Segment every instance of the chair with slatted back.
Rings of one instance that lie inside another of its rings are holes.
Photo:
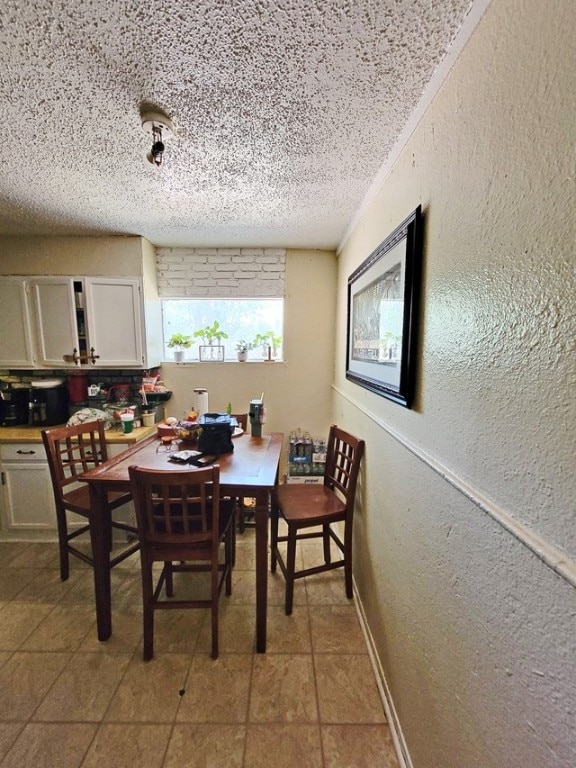
[[[42,431],[42,437],[48,461],[52,483],[56,509],[60,562],[60,575],[63,582],[69,578],[69,558],[70,554],[92,565],[92,557],[75,546],[71,542],[89,530],[89,523],[69,529],[68,513],[74,513],[88,519],[91,513],[89,489],[88,485],[77,480],[82,474],[104,462],[108,459],[103,420],[98,420],[72,426],[51,428]],[[130,492],[110,491],[107,498],[107,515],[131,501]],[[118,555],[111,559],[111,566],[117,565],[138,549],[138,543],[130,543]],[[137,529],[133,526],[121,521],[112,520],[112,528],[119,529],[136,536]],[[112,536],[108,545],[112,550]]]
[[[144,661],[153,658],[154,634],[154,611],[158,609],[211,608],[212,640],[212,658],[217,659],[219,653],[218,630],[219,597],[224,584],[227,596],[231,594],[235,528],[234,521],[234,500],[220,498],[220,469],[217,464],[203,469],[152,470],[131,466],[129,472],[139,531],[143,598]],[[210,597],[205,599],[174,599],[174,572],[210,572]],[[157,561],[164,565],[159,573],[152,568]],[[164,585],[166,597],[161,598]]]
[[[277,485],[272,496],[271,515],[271,569],[274,573],[278,562],[286,580],[285,611],[288,616],[292,613],[294,580],[338,568],[344,568],[346,596],[353,598],[352,577],[352,533],[356,488],[360,465],[365,446],[364,442],[332,424],[330,430],[327,447],[325,470],[322,484],[295,484]],[[323,563],[296,572],[295,564],[297,540],[322,538]],[[342,554],[342,558],[336,561],[331,558],[331,541],[335,544]],[[288,535],[278,535],[280,515],[288,525]],[[335,523],[341,523],[344,527],[343,538],[331,527]],[[278,546],[279,542],[288,542],[285,561]]]

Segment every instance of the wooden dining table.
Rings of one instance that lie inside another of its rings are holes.
[[[220,467],[220,490],[222,495],[234,497],[250,497],[256,500],[254,511],[256,539],[256,650],[262,654],[266,649],[269,502],[271,492],[278,481],[279,463],[283,440],[282,433],[269,433],[257,438],[245,433],[233,439],[234,452],[218,457],[217,462]],[[156,470],[182,469],[182,465],[169,461],[173,451],[166,450],[157,437],[153,436],[130,447],[121,453],[82,475],[81,479],[89,484],[91,507],[89,521],[93,560],[98,640],[107,641],[112,633],[112,605],[110,555],[111,515],[106,510],[106,494],[113,490],[130,491],[128,468],[133,465]]]

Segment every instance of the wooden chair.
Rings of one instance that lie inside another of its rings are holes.
[[[200,469],[168,470],[161,471],[130,467],[129,472],[139,531],[143,597],[144,661],[153,658],[154,628],[154,609],[211,608],[212,636],[212,659],[218,658],[218,613],[220,592],[225,583],[227,596],[231,594],[234,539],[235,533],[233,499],[220,499],[220,469],[218,465]],[[207,571],[211,574],[210,598],[204,599],[161,599],[162,587],[166,585],[166,598],[174,597],[173,573]],[[154,585],[153,565],[156,561],[165,563]],[[220,560],[222,545],[225,553]]]
[[[349,599],[353,597],[352,580],[352,532],[355,495],[359,469],[365,446],[364,442],[333,425],[329,434],[323,484],[289,484],[277,486],[272,496],[271,515],[271,569],[274,573],[278,562],[286,580],[285,611],[288,616],[292,613],[294,584],[295,579],[338,568],[344,567],[346,595]],[[295,570],[296,542],[301,539],[322,538],[324,563],[299,571]],[[288,536],[278,536],[278,525],[280,514],[288,525]],[[332,562],[330,550],[332,540],[343,554],[343,558]],[[343,541],[331,526],[339,521],[344,527]],[[279,542],[288,542],[285,562],[278,547]],[[307,530],[319,526],[321,530]]]
[[[237,517],[238,533],[244,534],[246,526],[255,526],[252,521],[247,519],[251,514],[250,510],[252,505],[253,499],[247,498],[239,498],[236,500],[237,506]],[[248,428],[248,416],[247,412],[242,414],[232,414],[232,417],[236,419],[239,427],[243,429],[245,433]]]
[[[88,519],[91,514],[89,488],[87,484],[79,481],[78,476],[108,460],[103,419],[77,425],[43,430],[41,434],[48,460],[56,508],[60,562],[60,575],[63,582],[69,578],[69,555],[72,554],[92,566],[93,560],[89,555],[75,547],[71,542],[90,529],[88,523],[69,531],[68,518],[69,511]],[[107,500],[107,514],[111,514],[115,510],[131,501],[130,492],[110,491]],[[138,550],[139,543],[128,545],[119,555],[111,559],[111,566],[116,565]],[[112,528],[123,530],[136,535],[137,529],[128,523],[112,520]],[[108,546],[112,549],[112,535]]]

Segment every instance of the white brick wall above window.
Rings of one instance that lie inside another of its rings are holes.
[[[196,248],[157,248],[156,255],[159,293],[161,298],[254,297],[282,298],[284,294],[286,253],[286,249],[270,248],[224,248],[218,249]]]

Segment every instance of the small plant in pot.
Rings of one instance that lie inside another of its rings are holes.
[[[247,360],[249,350],[253,349],[253,344],[244,340],[239,340],[236,345],[237,355],[238,361],[242,362]]]
[[[228,338],[228,334],[222,330],[218,321],[214,321],[214,323],[194,332],[194,337],[202,339],[205,342],[199,346],[199,361],[224,361],[224,347],[221,343],[222,340]]]
[[[190,348],[195,343],[193,338],[191,336],[180,333],[174,333],[170,338],[167,343],[168,348],[174,349],[175,362],[181,362],[184,358],[185,350]]]
[[[275,359],[282,342],[282,337],[276,334],[272,329],[262,334],[258,333],[255,338],[252,344],[253,348],[262,347],[264,359],[270,361]]]

